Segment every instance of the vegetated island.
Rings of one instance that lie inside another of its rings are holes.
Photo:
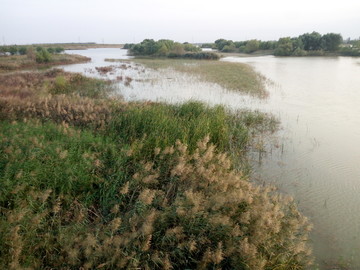
[[[24,69],[28,69],[46,67],[55,65],[59,65],[72,64],[90,61],[91,59],[87,57],[79,55],[73,54],[64,54],[64,47],[55,46],[45,47],[32,45],[20,46],[13,45],[11,46],[0,46],[0,73],[5,72]]]
[[[246,154],[259,132],[274,132],[277,122],[271,116],[258,112],[246,111],[230,112],[222,106],[211,107],[199,102],[191,102],[175,105],[148,102],[130,103],[110,97],[113,89],[110,83],[57,69],[38,72],[15,72],[0,74],[0,206],[0,264],[11,269],[27,268],[42,269],[49,268],[126,269],[304,269],[313,261],[307,240],[311,225],[297,209],[291,198],[280,195],[271,187],[258,186],[250,182],[246,167]],[[243,161],[243,166],[237,166],[239,159]]]

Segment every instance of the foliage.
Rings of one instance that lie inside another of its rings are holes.
[[[191,44],[187,43],[182,44],[171,40],[166,40],[164,39],[156,41],[152,39],[144,39],[141,43],[130,46],[129,44],[129,53],[136,56],[170,56],[174,57],[175,56],[180,57],[188,52],[196,53],[200,51],[201,49]]]
[[[293,44],[289,36],[285,38],[280,38],[278,42],[278,45],[275,51],[274,50],[274,55],[281,56],[289,56],[292,54],[293,50]]]
[[[37,49],[36,58],[36,62],[39,63],[47,63],[51,61],[51,55],[47,50],[42,48],[38,50],[39,46]]]
[[[27,47],[23,46],[21,46],[20,48],[19,46],[18,53],[21,55],[25,55],[27,52]]]
[[[324,49],[326,51],[332,51],[330,52],[338,51],[339,47],[343,40],[342,41],[342,36],[339,34],[329,33],[327,34],[322,36],[322,49]]]
[[[217,48],[219,51],[223,51],[224,47],[226,46],[231,47],[235,47],[235,43],[234,45],[233,41],[229,40],[221,39],[219,39],[215,41],[215,44]]]
[[[260,43],[259,41],[254,39],[255,40],[251,40],[247,41],[245,48],[245,52],[247,53],[251,53],[257,51],[259,49]]]
[[[25,268],[46,268],[123,269],[135,268],[150,269],[273,269],[303,269],[310,261],[310,250],[305,243],[310,227],[307,220],[296,209],[290,199],[273,194],[272,189],[252,186],[243,175],[231,169],[231,163],[225,154],[219,152],[208,142],[209,138],[199,141],[191,154],[188,150],[187,145],[179,142],[162,150],[154,148],[154,160],[141,159],[142,147],[136,144],[129,146],[115,144],[102,137],[68,127],[32,122],[11,124],[3,121],[1,125],[0,157],[1,189],[0,193],[1,265],[14,269]]]
[[[123,49],[132,49],[130,48],[136,44],[130,43],[126,43],[125,45],[124,43]]]
[[[55,50],[55,53],[63,53],[64,52],[64,48],[60,47],[57,47],[53,50]]]
[[[229,52],[252,53],[261,50],[267,50],[274,51],[274,55],[281,56],[304,56],[323,55],[327,52],[339,52],[339,49],[342,42],[342,37],[340,34],[330,33],[322,35],[315,31],[311,33],[306,33],[297,37],[283,37],[276,41],[265,41],[257,40],[237,41],[233,42],[232,40],[219,39],[215,41],[215,45],[218,50],[224,52]],[[347,52],[350,56],[353,53],[349,51],[341,54],[345,55]]]
[[[318,50],[322,49],[322,35],[315,31],[311,33],[307,33],[300,36],[299,37],[302,41],[304,48],[304,50],[308,51],[313,50]]]
[[[14,55],[18,53],[18,49],[17,46],[11,46],[8,48],[8,52],[12,55]]]
[[[207,60],[217,60],[221,57],[219,55],[213,52],[199,52],[197,53],[186,53],[182,54],[170,53],[168,55],[169,58],[177,58],[188,59]]]
[[[203,43],[201,46],[201,48],[208,48],[215,49],[216,47],[215,43]]]
[[[345,47],[340,49],[340,54],[344,56],[360,56],[360,48],[356,47],[353,48],[349,47]]]

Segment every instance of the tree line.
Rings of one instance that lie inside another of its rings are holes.
[[[235,41],[223,39],[218,39],[213,43],[208,43],[202,44],[202,48],[212,48],[222,52],[253,53],[260,50],[265,51],[271,51],[273,55],[282,56],[295,56],[318,55],[324,55],[330,53],[337,53],[341,55],[345,55],[360,56],[360,42],[355,42],[348,40],[346,46],[341,35],[342,34],[330,33],[322,35],[315,31],[311,33],[306,33],[296,37],[283,37],[276,41],[263,41],[255,39],[244,41]]]
[[[141,43],[135,44],[125,44],[123,48],[128,49],[129,55],[140,56],[151,56],[162,57],[177,58],[200,59],[216,60],[220,58],[217,54],[210,52],[202,52],[201,48],[192,44],[186,42],[182,43],[176,42],[171,40],[163,39],[156,41],[152,39],[144,39]]]

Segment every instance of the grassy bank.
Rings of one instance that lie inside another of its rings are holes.
[[[260,74],[256,72],[248,65],[240,63],[234,63],[219,61],[204,61],[172,59],[171,60],[165,59],[147,59],[137,58],[130,61],[138,63],[154,69],[160,69],[171,68],[177,71],[187,73],[187,74],[199,76],[202,80],[218,84],[223,87],[230,90],[237,91],[259,97],[266,97],[268,94],[263,83],[264,79]]]
[[[0,56],[0,73],[25,69],[31,69],[47,67],[57,65],[61,65],[72,64],[90,61],[90,58],[84,56],[71,54],[55,54],[51,56],[51,61],[44,63],[39,63],[25,55]]]
[[[10,269],[30,268],[35,269],[239,269],[304,269],[311,261],[311,251],[306,242],[310,226],[306,218],[299,213],[291,199],[278,194],[270,187],[259,187],[250,183],[248,174],[233,164],[237,157],[245,157],[255,132],[274,132],[276,121],[263,113],[243,112],[231,113],[221,106],[212,107],[196,102],[174,105],[155,103],[129,103],[108,98],[109,88],[105,82],[56,71],[30,74],[9,74],[0,86],[0,218],[0,264]],[[28,87],[24,90],[20,83],[25,82]]]

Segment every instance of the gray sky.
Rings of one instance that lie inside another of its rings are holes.
[[[216,0],[176,0],[56,0],[0,0],[0,44],[18,44],[41,43],[70,42],[124,43],[129,42],[139,42],[146,38],[160,39],[164,38],[184,42],[212,42],[219,38],[231,39],[235,41],[251,39],[276,40],[280,37],[295,36],[308,32],[317,31],[323,34],[331,32],[340,33],[345,38],[360,38],[360,0],[303,0],[299,1],[287,0]]]

